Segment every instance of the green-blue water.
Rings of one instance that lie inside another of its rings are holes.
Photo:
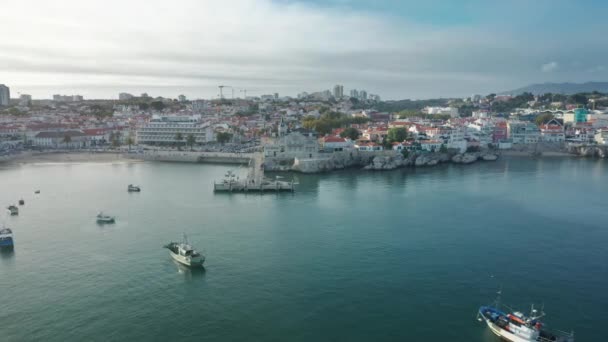
[[[18,217],[0,217],[15,232],[16,252],[0,257],[0,341],[148,341],[155,340],[230,341],[497,341],[474,316],[479,305],[492,302],[496,291],[502,284],[504,302],[526,309],[530,303],[544,303],[550,326],[575,331],[578,341],[602,341],[606,335],[599,330],[605,320],[608,303],[608,209],[608,165],[604,161],[564,159],[505,159],[492,163],[373,173],[347,171],[321,175],[296,175],[300,183],[295,194],[213,195],[211,181],[221,179],[228,166],[153,163],[34,164],[0,169],[0,204],[5,207],[22,197],[27,201]],[[183,231],[207,254],[206,272],[195,272],[178,267],[161,246],[171,240],[179,240]],[[117,216],[116,225],[99,227],[93,219],[100,209]],[[143,192],[128,194],[125,187],[130,183],[141,184]]]

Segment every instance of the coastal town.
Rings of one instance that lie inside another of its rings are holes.
[[[223,153],[237,156],[257,152],[264,156],[263,168],[270,171],[288,171],[315,172],[354,167],[381,170],[410,165],[423,166],[446,162],[467,163],[479,160],[495,160],[499,154],[605,156],[608,143],[608,96],[597,92],[571,95],[553,94],[473,95],[467,98],[453,99],[382,101],[380,97],[354,88],[346,95],[343,85],[335,85],[332,90],[298,94],[294,97],[272,94],[246,97],[246,91],[236,91],[240,98],[220,85],[220,95],[215,99],[189,99],[182,95],[172,98],[140,94],[118,93],[116,99],[86,99],[81,95],[54,95],[49,99],[36,99],[24,93],[13,99],[9,86],[0,85],[0,161],[13,159],[23,155],[62,152],[118,152],[139,158],[180,160],[175,156],[185,156],[187,160],[204,153]]]

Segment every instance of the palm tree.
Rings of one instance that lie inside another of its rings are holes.
[[[66,148],[67,149],[68,144],[71,143],[72,140],[70,135],[69,134],[65,134],[62,141],[64,144],[65,142]]]
[[[193,134],[189,134],[187,137],[187,144],[191,147],[191,151],[193,150],[193,146],[196,142],[196,139],[194,135]]]
[[[178,141],[177,145],[179,150],[181,150],[181,142],[182,142],[184,138],[182,133],[180,132],[178,132],[175,137],[175,141],[176,140]]]

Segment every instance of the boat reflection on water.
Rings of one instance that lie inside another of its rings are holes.
[[[190,279],[202,277],[205,273],[206,271],[204,266],[196,267],[194,268],[186,266],[172,259],[171,258],[171,262],[175,265],[177,269],[177,273],[184,275],[185,278],[190,280]]]

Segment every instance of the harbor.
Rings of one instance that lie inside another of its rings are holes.
[[[243,179],[232,171],[227,171],[223,180],[219,182],[214,181],[214,192],[264,192],[295,192],[295,185],[294,181],[283,181],[277,176],[273,179],[264,177],[264,156],[260,153],[254,153],[249,162],[247,176]]]

